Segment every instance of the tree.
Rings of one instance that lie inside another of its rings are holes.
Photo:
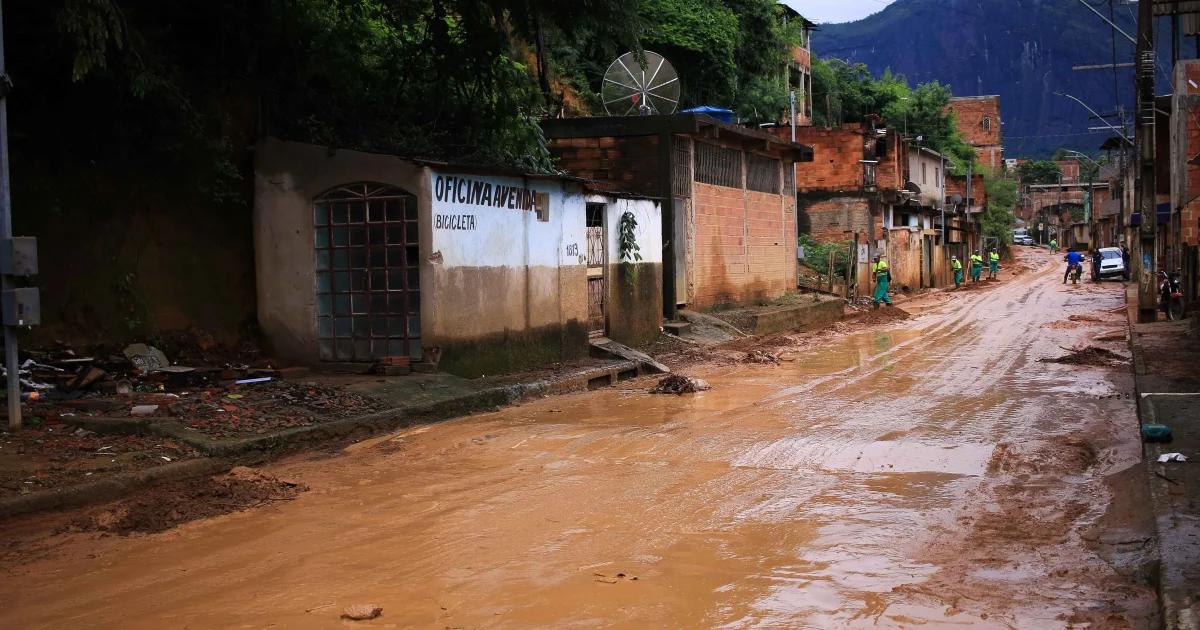
[[[988,201],[984,213],[980,219],[983,235],[996,238],[1005,246],[1012,244],[1012,226],[1015,220],[1013,210],[1020,198],[1019,187],[1018,183],[1002,174],[995,173],[989,169],[984,171],[984,180]]]
[[[955,164],[957,174],[965,173],[966,166],[976,160],[975,152],[961,135],[953,112],[946,111],[952,97],[950,88],[935,81],[919,85],[913,90],[903,76],[893,75],[888,68],[878,80],[872,77],[864,63],[852,64],[836,59],[814,61],[813,69],[814,94],[817,104],[814,108],[814,122],[819,125],[861,122],[870,114],[879,114],[889,128],[904,131],[915,143],[945,153]],[[821,102],[825,95],[829,95],[832,120],[828,120]]]
[[[1052,161],[1031,161],[1023,162],[1017,169],[1020,182],[1025,185],[1032,185],[1055,184],[1060,182],[1062,175],[1061,166]]]

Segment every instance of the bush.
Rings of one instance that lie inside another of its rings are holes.
[[[819,271],[827,277],[829,273],[829,258],[830,252],[834,252],[834,276],[844,276],[849,264],[851,241],[842,241],[827,243],[820,242],[810,235],[806,234],[801,234],[798,239],[798,246],[804,248],[805,256],[803,260],[805,265]]]

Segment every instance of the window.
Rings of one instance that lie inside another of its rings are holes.
[[[314,200],[314,214],[317,318],[319,359],[326,361],[370,361],[389,356],[406,356],[418,362],[422,357],[420,312],[418,207],[416,197],[402,190],[378,184],[355,184],[338,188]]]
[[[534,193],[536,214],[538,222],[548,222],[550,214],[550,200],[549,193]]]
[[[991,116],[983,116],[981,123],[984,131],[991,131],[992,125]]]
[[[940,168],[936,167],[935,168],[935,186],[940,186],[941,182],[940,178],[941,176],[940,172]]]
[[[921,165],[921,180],[922,184],[927,184],[927,164],[923,163]]]
[[[703,142],[695,142],[694,149],[694,169],[695,181],[703,183],[734,188],[742,188],[742,151],[735,149],[729,149]]]
[[[780,194],[780,161],[775,159],[751,153],[746,153],[746,185],[747,189],[765,193]]]

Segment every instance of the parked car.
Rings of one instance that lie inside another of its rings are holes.
[[[1020,241],[1019,244],[1026,246],[1032,246],[1036,244],[1033,238],[1027,235],[1020,237]]]
[[[1113,248],[1101,248],[1099,251],[1101,256],[1100,271],[1100,279],[1107,277],[1116,276],[1123,277],[1125,273],[1125,268],[1121,251],[1119,248]]]

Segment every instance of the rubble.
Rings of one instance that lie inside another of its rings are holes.
[[[80,357],[66,344],[50,350],[22,350],[22,369],[24,430],[0,435],[0,497],[17,492],[22,494],[76,483],[112,473],[131,472],[201,456],[185,442],[203,440],[251,437],[379,411],[388,407],[380,401],[348,392],[346,388],[310,382],[309,368],[277,368],[268,361],[258,360],[252,365],[230,361],[205,363],[198,360],[190,367],[171,363],[168,354],[147,343],[105,349],[97,348]],[[194,359],[214,358],[202,349],[182,349]]]
[[[1041,358],[1039,362],[1102,367],[1109,366],[1116,362],[1126,362],[1127,358],[1109,350],[1092,346],[1080,349],[1070,350],[1068,354],[1057,358]]]
[[[343,611],[342,618],[353,620],[367,620],[377,618],[382,612],[384,608],[371,604],[356,604],[345,607]]]
[[[681,395],[687,393],[694,393],[702,391],[711,390],[712,386],[702,379],[696,379],[676,374],[671,374],[661,380],[650,392],[654,394],[672,394]]]
[[[775,355],[761,350],[755,350],[747,353],[743,360],[744,363],[762,364],[767,364],[776,365],[780,363],[781,359]]]

